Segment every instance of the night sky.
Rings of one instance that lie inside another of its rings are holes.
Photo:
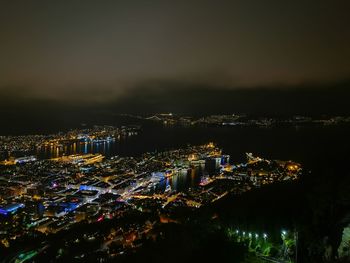
[[[51,1],[5,0],[0,2],[0,94],[1,98],[0,115],[7,116],[3,120],[4,125],[13,124],[22,111],[26,111],[33,120],[38,120],[42,113],[69,116],[82,116],[84,110],[115,112],[142,112],[171,111],[180,113],[241,112],[268,114],[272,112],[284,114],[295,113],[350,114],[345,97],[349,96],[350,70],[350,0],[271,1],[267,0],[223,1],[180,1]]]

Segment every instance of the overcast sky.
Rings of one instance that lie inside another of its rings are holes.
[[[101,101],[124,95],[145,83],[163,83],[160,88],[166,90],[169,82],[192,83],[215,87],[244,87],[297,85],[301,83],[327,83],[347,79],[350,75],[350,0],[273,1],[269,0],[215,1],[198,0],[156,1],[63,1],[27,1],[5,0],[0,2],[0,88],[2,93],[11,90],[30,96],[54,98],[64,100],[79,97]]]
[[[34,132],[55,131],[78,126],[83,122],[90,123],[118,124],[115,116],[119,113],[152,114],[158,112],[169,112],[193,115],[244,113],[255,115],[289,116],[294,114],[313,115],[350,115],[349,99],[350,95],[350,0],[240,0],[173,0],[154,1],[150,0],[93,0],[1,0],[0,7],[0,134],[20,134]]]

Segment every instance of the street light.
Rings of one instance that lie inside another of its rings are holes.
[[[268,234],[264,233],[263,236],[263,237],[266,241],[267,238],[267,235]]]
[[[287,249],[286,238],[287,231],[283,230],[281,230],[281,236],[283,247],[283,251],[284,249],[283,254],[283,258],[287,257],[286,256]]]

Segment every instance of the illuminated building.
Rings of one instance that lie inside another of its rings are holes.
[[[25,156],[27,157],[22,157],[15,159],[14,163],[16,164],[20,164],[30,162],[36,161],[37,160],[36,156]]]
[[[0,207],[0,214],[5,215],[12,214],[16,213],[17,210],[24,207],[25,205],[21,203],[14,203],[16,204],[11,204],[7,205],[4,207]]]

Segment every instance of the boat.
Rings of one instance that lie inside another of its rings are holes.
[[[172,189],[170,184],[169,183],[166,187],[165,191],[163,192],[166,193],[170,193]]]

